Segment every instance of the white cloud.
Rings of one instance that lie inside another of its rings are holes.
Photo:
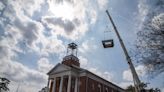
[[[164,88],[163,89],[162,87],[161,92],[164,92]]]
[[[58,2],[54,0],[51,0],[49,3],[50,8],[49,9],[49,13],[50,11],[51,15],[47,15],[48,18],[51,18],[51,22],[44,18],[41,20],[46,24],[48,24],[48,27],[52,29],[54,33],[55,34],[60,35],[67,38],[68,39],[75,40],[84,35],[87,30],[88,32],[88,24],[85,20],[86,16],[86,3],[90,1],[85,0],[81,1],[82,0],[70,1],[64,1]],[[50,26],[49,24],[50,22]]]
[[[152,17],[157,15],[157,16],[161,14],[162,12],[163,14],[163,9],[162,5],[163,1],[159,0],[154,1],[152,0],[153,1],[147,0],[139,0],[138,3],[138,11],[137,20],[139,28],[139,30],[142,30],[143,26],[144,28],[144,23],[148,20],[152,20]]]
[[[24,86],[21,86],[21,92],[30,92],[28,91],[34,92],[46,85],[47,77],[45,73],[40,72],[37,70],[29,68],[31,66],[24,65],[21,63],[15,60],[15,58],[20,57],[17,52],[22,53],[23,53],[25,45],[28,46],[28,51],[33,50],[38,51],[38,48],[36,44],[39,42],[37,38],[44,38],[43,32],[44,26],[39,22],[29,17],[33,16],[34,12],[38,10],[40,5],[43,1],[43,0],[40,2],[39,0],[37,1],[28,0],[24,1],[20,0],[16,2],[15,1],[11,1],[9,2],[5,0],[1,1],[0,2],[4,4],[4,5],[3,9],[0,9],[1,13],[0,18],[2,20],[0,23],[0,29],[1,27],[0,36],[0,63],[0,68],[1,66],[0,72],[1,76],[3,76],[7,78],[11,81],[11,86],[10,90],[16,90],[13,88],[17,88],[19,82],[24,82]]]
[[[99,70],[100,69],[94,68],[89,68],[88,70],[94,73],[95,74],[96,74],[101,77],[111,82],[113,82],[113,77],[114,77],[112,73],[107,71],[104,72]]]
[[[38,88],[38,87],[42,88],[41,87],[46,84],[47,78],[47,76],[43,73],[36,71],[38,70],[31,69],[27,67],[22,64],[15,61],[11,61],[6,59],[2,60],[1,60],[0,64],[1,70],[0,69],[1,76],[3,76],[7,78],[11,81],[12,84],[13,82],[18,83],[23,81],[23,82],[27,84],[25,85],[30,85]],[[22,92],[28,92],[28,88],[26,86],[25,89],[21,89],[25,91]],[[18,85],[12,85],[16,87]],[[37,85],[40,84],[39,86]],[[11,90],[13,89],[12,87]]]
[[[42,41],[41,42],[42,46],[40,51],[42,55],[47,56],[50,54],[55,53],[61,55],[63,52],[64,54],[64,52],[66,49],[64,46],[62,41],[57,39],[56,37],[52,37],[54,38],[41,39]]]
[[[138,17],[142,23],[143,22],[144,22],[147,15],[150,7],[147,5],[147,0],[139,0],[138,7],[139,16]]]
[[[64,0],[59,1],[55,0],[49,0],[48,5],[49,3],[49,7],[50,7],[48,12],[49,12],[46,16],[42,18],[43,23],[49,27],[49,28],[53,30],[54,34],[56,34],[67,38],[68,39],[75,40],[81,38],[88,30],[90,24],[95,24],[97,19],[98,13],[101,9],[106,7],[108,2],[107,0],[100,0],[96,1],[92,0],[70,0],[62,1]],[[69,30],[67,29],[71,28],[71,30]],[[75,22],[78,21],[78,23]],[[56,22],[59,21],[61,22]],[[47,19],[48,17],[48,21]],[[67,28],[68,26],[69,28]]]
[[[122,82],[118,84],[119,86],[125,89],[129,86],[134,84],[132,83],[134,82]]]
[[[11,81],[9,84],[9,88],[11,92],[18,92],[16,91],[21,92],[30,92],[28,91],[33,92],[38,92],[39,89],[41,89],[40,85],[44,86],[46,86],[41,84],[39,85],[35,85],[27,84],[27,83],[23,81],[17,82]]]
[[[36,50],[38,49],[36,46],[37,41],[38,43],[38,38],[44,35],[43,34],[42,31],[43,33],[43,25],[40,23],[35,21],[31,21],[29,20],[25,22],[23,22],[17,19],[17,20],[14,21],[15,26],[17,29],[18,31],[19,29],[19,33],[22,37],[18,39],[21,39],[25,42],[28,47],[29,45],[29,48]]]
[[[19,11],[19,9],[24,11],[23,12],[29,16],[33,16],[33,15],[36,11],[40,11],[41,10],[40,7],[41,9],[41,4],[45,3],[45,1],[43,0],[17,0],[17,2],[13,1],[7,2],[9,3],[14,6],[12,7],[17,11]]]
[[[38,70],[41,72],[46,73],[44,74],[48,73],[48,72],[54,65],[50,63],[48,59],[46,58],[40,58],[42,59],[38,60],[37,65],[38,63]]]
[[[14,62],[13,57],[17,57],[17,54],[12,50],[16,50],[18,49],[19,52],[19,48],[17,48],[16,48],[15,44],[16,46],[16,41],[14,39],[8,38],[7,39],[3,39],[1,40],[0,49],[0,58],[1,56],[0,61],[1,59],[0,65],[1,69],[0,70],[0,76],[6,77],[7,78],[11,81],[10,86],[10,90],[16,90],[13,88],[17,88],[17,87],[19,83],[20,82],[24,82],[23,86],[21,86],[21,88],[22,92],[28,92],[30,90],[33,92],[41,88],[46,85],[47,78],[46,74],[38,71],[34,69],[30,69],[30,68],[22,64],[17,61],[15,61]],[[27,88],[30,87],[30,89]],[[40,84],[39,86],[37,85]]]
[[[61,36],[72,40],[76,40],[83,36],[88,30],[90,24],[94,24],[97,19],[97,11],[95,7],[97,7],[97,2],[92,5],[94,6],[88,5],[94,1],[86,0],[73,0],[69,1],[69,0],[64,1],[64,7],[61,3],[57,5],[52,5],[54,4],[49,2],[54,0],[48,0],[48,4],[46,0],[22,0],[12,1],[2,0],[0,3],[0,62],[0,67],[1,67],[0,71],[3,75],[11,80],[11,90],[15,91],[18,85],[16,85],[22,82],[20,92],[35,92],[46,85],[47,77],[45,73],[53,66],[46,58],[41,58],[37,63],[36,69],[32,69],[30,65],[25,65],[21,63],[21,60],[16,62],[17,57],[22,57],[18,54],[25,54],[30,51],[34,52],[38,55],[43,56],[47,56],[47,58],[49,54],[57,54],[65,52],[65,46],[63,46],[63,41],[57,38]],[[93,46],[87,42],[83,44],[82,51],[88,51],[92,48],[97,48]],[[109,72],[103,72],[103,76],[109,80],[111,80],[112,76]],[[84,57],[80,57],[82,61],[82,66],[86,66],[88,64],[88,60]],[[103,2],[99,2],[99,7],[104,7],[106,4],[106,0],[103,0]],[[41,10],[46,7],[51,8],[47,11],[43,11]],[[42,15],[37,15],[39,11],[45,13]],[[101,75],[102,72],[97,71]],[[48,20],[44,18],[50,18]],[[52,9],[58,9],[57,10]]]
[[[94,43],[94,38],[90,38],[92,39],[87,40],[82,43],[81,47],[79,47],[79,51],[82,53],[84,53],[89,52],[97,48],[95,44]]]
[[[132,75],[130,70],[125,70],[123,73],[123,78],[124,80],[133,81]]]
[[[135,67],[137,73],[139,77],[143,76],[141,77],[145,76],[146,72],[146,70],[144,66],[142,65],[138,65],[140,66]],[[123,79],[129,81],[133,81],[133,78],[130,70],[128,69],[129,70],[125,70],[123,73]]]
[[[88,31],[86,23],[81,23],[83,22],[76,18],[74,20],[64,19],[61,17],[49,16],[44,17],[42,18],[42,22],[46,25],[51,29],[52,29],[51,33],[54,35],[57,35],[62,36],[68,39],[75,40],[84,35],[86,31]]]
[[[0,3],[0,11],[4,9],[5,5],[1,2]],[[1,13],[0,12],[0,14],[1,14]]]
[[[79,58],[81,67],[86,67],[88,64],[88,60],[82,56],[77,57]]]
[[[105,9],[107,6],[109,0],[97,0],[98,2],[98,6],[99,4],[100,9]]]

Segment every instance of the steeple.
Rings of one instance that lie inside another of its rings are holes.
[[[79,67],[80,67],[79,59],[77,57],[77,45],[75,43],[71,43],[69,44],[68,45],[67,50],[67,54],[63,59],[62,64],[69,65],[67,66],[75,65]]]

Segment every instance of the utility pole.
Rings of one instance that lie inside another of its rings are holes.
[[[124,44],[122,39],[121,38],[115,25],[112,19],[112,18],[109,13],[107,9],[106,11],[107,15],[108,15],[109,19],[110,20],[115,31],[120,43],[126,57],[127,61],[128,64],[132,74],[135,88],[136,90],[136,92],[142,92],[143,88],[141,85],[141,82],[137,74],[133,64],[129,55]]]

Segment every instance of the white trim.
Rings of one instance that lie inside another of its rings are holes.
[[[51,78],[59,77],[67,75],[78,76],[78,73],[77,73],[73,71],[70,70],[61,72],[51,75],[48,76]]]
[[[48,75],[52,75],[52,74],[66,70],[70,70],[72,68],[63,64],[58,63],[56,66],[51,69],[48,73]],[[61,68],[61,71],[54,71],[58,68]]]
[[[62,72],[55,74],[48,76],[51,78],[60,77],[66,75],[71,75],[71,71],[65,71],[63,72]]]

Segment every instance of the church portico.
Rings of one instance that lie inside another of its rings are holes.
[[[77,87],[78,81],[78,77],[76,76],[74,76],[70,74],[71,75],[67,75],[57,76],[53,78],[49,79],[49,84],[48,85],[50,86],[48,86],[50,90],[48,91],[51,92],[77,92],[78,87],[77,89],[78,85]]]

